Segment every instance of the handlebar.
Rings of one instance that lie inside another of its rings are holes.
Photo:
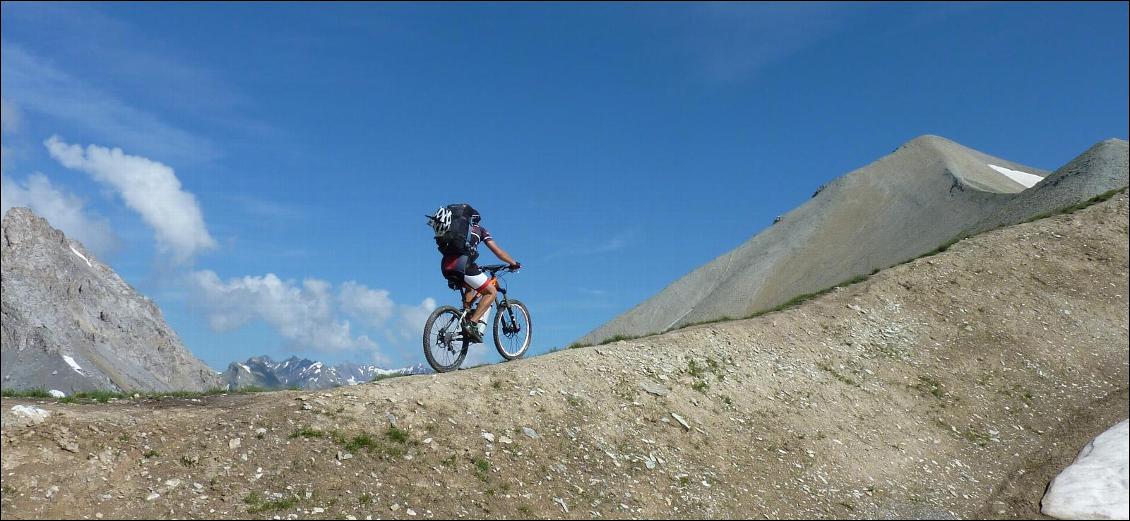
[[[483,265],[479,267],[484,271],[489,272],[493,276],[498,272],[509,268],[509,265],[505,264],[498,264],[494,265]]]

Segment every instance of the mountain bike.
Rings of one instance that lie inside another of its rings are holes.
[[[465,357],[472,342],[466,330],[477,326],[469,321],[475,308],[464,309],[451,306],[441,306],[432,312],[425,324],[423,335],[423,349],[427,361],[436,372],[446,372],[458,369]],[[489,283],[495,284],[498,290],[492,322],[494,343],[500,355],[507,361],[521,358],[529,348],[532,337],[532,324],[528,308],[520,301],[508,297],[508,292],[500,272],[508,268],[506,264],[480,266],[491,278]],[[461,303],[463,296],[462,288],[454,287]]]

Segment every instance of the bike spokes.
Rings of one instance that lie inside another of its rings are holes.
[[[456,308],[445,306],[434,311],[426,323],[423,341],[424,345],[425,356],[430,365],[438,372],[456,370],[466,355],[467,343],[463,336],[462,329],[459,320],[460,316]]]
[[[495,319],[495,344],[500,355],[507,360],[511,360],[521,357],[526,351],[531,343],[532,327],[529,312],[521,302],[511,299],[507,304],[500,307]]]

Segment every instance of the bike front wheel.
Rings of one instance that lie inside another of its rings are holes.
[[[440,373],[454,370],[458,368],[466,356],[468,349],[468,341],[464,339],[460,322],[460,311],[453,306],[443,306],[434,310],[425,323],[423,335],[423,348],[426,360],[435,371]]]
[[[527,307],[521,302],[517,300],[509,300],[504,304],[500,305],[493,322],[493,330],[494,342],[500,355],[508,361],[522,357],[528,349],[532,340],[532,321]]]

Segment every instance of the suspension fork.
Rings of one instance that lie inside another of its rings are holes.
[[[513,308],[509,305],[506,293],[507,293],[506,289],[500,287],[499,290],[500,298],[496,301],[496,305],[499,309],[497,310],[500,314],[504,308],[510,320],[511,327],[516,327],[517,322],[514,313]]]

